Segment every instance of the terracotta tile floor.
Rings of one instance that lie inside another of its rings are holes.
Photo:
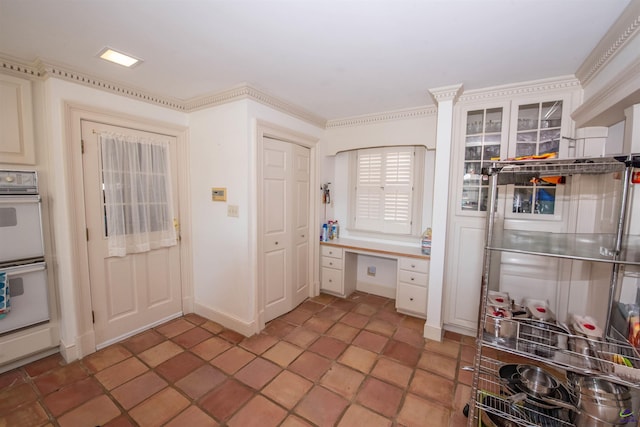
[[[306,301],[293,311],[269,323],[262,334],[247,338],[192,313],[156,327],[67,365],[57,354],[0,375],[0,427],[58,426],[63,427],[88,426],[230,426],[234,427],[305,426],[375,427],[380,426],[465,426],[467,419],[461,414],[470,394],[471,374],[460,367],[471,364],[474,356],[473,338],[447,333],[442,343],[422,339],[424,320],[399,314],[394,310],[394,300],[357,292],[345,299],[324,295]]]

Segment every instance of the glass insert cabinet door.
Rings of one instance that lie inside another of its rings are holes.
[[[562,101],[552,101],[540,103],[520,105],[518,109],[517,132],[515,152],[515,157],[530,156],[547,154],[559,152],[561,133]]]
[[[492,160],[499,160],[502,136],[503,108],[473,110],[467,113],[464,152],[463,181],[461,203],[461,209],[466,212],[481,211],[487,211],[488,181],[482,174],[482,168]]]
[[[558,155],[560,147],[563,101],[555,101],[527,104],[518,106],[518,114],[515,147],[515,157],[540,156],[538,155],[553,154]],[[556,189],[555,183],[542,180],[538,180],[524,185],[515,186],[514,191],[512,213],[554,215],[555,211]]]

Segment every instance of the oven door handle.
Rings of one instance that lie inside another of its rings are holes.
[[[0,205],[13,204],[11,205],[18,204],[26,204],[39,203],[41,199],[39,195],[17,196],[8,196],[0,195]]]
[[[18,274],[24,274],[34,272],[41,271],[46,269],[46,262],[36,262],[38,263],[20,265],[16,266],[8,267],[0,270],[6,272],[7,276],[10,276]]]

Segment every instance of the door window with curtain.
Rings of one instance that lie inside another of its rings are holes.
[[[108,240],[109,256],[124,256],[130,253],[144,252],[163,247],[174,246],[177,242],[172,205],[171,184],[167,142],[103,132],[99,136],[101,153],[105,222],[105,236]]]

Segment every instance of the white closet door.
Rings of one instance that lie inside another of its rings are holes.
[[[309,182],[310,158],[308,149],[294,144],[268,138],[263,139],[263,162],[262,166],[263,182],[263,204],[262,221],[263,241],[262,256],[265,310],[265,321],[269,321],[293,309],[309,295]]]
[[[293,283],[293,308],[309,297],[310,265],[310,246],[309,233],[310,229],[309,218],[310,194],[309,190],[310,168],[310,149],[293,144],[293,196],[292,200],[293,216]]]

